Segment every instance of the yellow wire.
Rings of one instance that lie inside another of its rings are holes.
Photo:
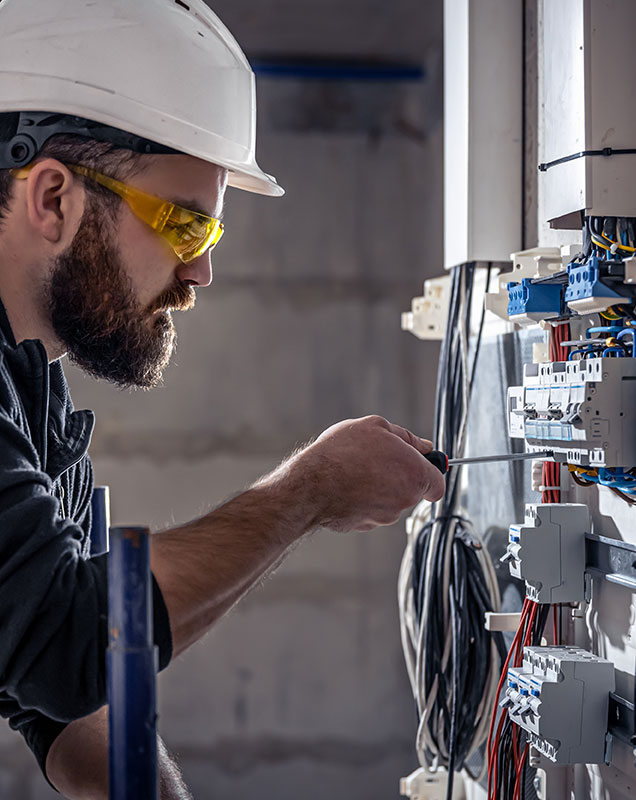
[[[577,465],[568,464],[568,470],[575,473],[579,475],[589,475],[593,477],[598,477],[598,469],[588,469],[581,467]]]
[[[600,247],[608,251],[610,250],[610,247],[606,245],[597,239],[593,236],[591,238],[593,243],[599,247]]]
[[[610,243],[610,247],[605,247],[605,245],[597,240],[596,243],[600,246],[606,249],[610,250],[612,245],[616,245],[618,249],[621,249],[630,252],[636,252],[636,248],[613,241],[610,237],[609,238],[606,234],[602,233],[602,237],[608,242]],[[594,238],[592,235],[592,239],[594,242]]]
[[[599,312],[602,317],[611,321],[617,320],[623,318],[619,315],[614,312],[609,313],[612,307],[611,307],[606,310],[606,312]]]

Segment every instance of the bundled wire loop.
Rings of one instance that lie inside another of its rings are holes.
[[[505,650],[501,634],[492,634],[484,629],[484,613],[499,608],[499,590],[491,560],[479,537],[459,508],[461,471],[454,467],[448,475],[445,497],[437,504],[421,503],[409,520],[408,541],[401,567],[398,587],[403,649],[418,716],[416,747],[421,766],[434,770],[444,766],[448,772],[447,798],[452,797],[453,773],[466,767],[466,762],[485,740]],[[476,267],[470,264],[453,269],[448,323],[439,363],[435,432],[437,446],[454,458],[463,455],[470,398],[483,328],[483,315],[472,353],[469,352],[469,328]]]

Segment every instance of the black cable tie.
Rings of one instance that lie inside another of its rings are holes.
[[[587,150],[572,154],[549,162],[541,163],[538,166],[539,171],[544,172],[554,166],[572,161],[581,158],[589,156],[597,156],[610,157],[608,156],[627,154],[632,155],[636,154],[636,148],[631,148],[615,149],[611,147],[606,147],[599,150]]]

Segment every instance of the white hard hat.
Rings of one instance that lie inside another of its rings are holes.
[[[254,73],[235,39],[203,0],[0,0],[0,112],[46,112],[76,118],[77,130],[47,125],[47,132],[83,132],[88,121],[129,133],[147,143],[144,152],[182,152],[229,169],[230,186],[276,197],[285,193],[273,177],[262,171],[255,160],[256,101]],[[29,138],[24,126],[39,124],[22,113],[20,136]],[[43,130],[32,138],[41,145]],[[152,143],[164,146],[155,150]]]

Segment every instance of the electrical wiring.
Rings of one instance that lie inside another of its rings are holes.
[[[573,479],[579,486],[586,487],[597,485],[605,486],[630,505],[636,505],[636,468],[625,470],[618,468],[608,468],[588,469],[579,467],[575,465],[569,465],[568,468]]]
[[[488,800],[522,800],[525,793],[529,748],[525,732],[512,722],[506,710],[499,714],[500,707],[495,703],[492,712],[487,748],[488,760]],[[497,699],[501,694],[510,664],[520,666],[523,659],[523,647],[540,644],[548,619],[552,615],[553,640],[555,644],[561,639],[560,624],[560,608],[556,605],[539,605],[526,598],[522,609],[520,623],[505,661],[498,684]],[[560,503],[559,464],[546,460],[542,465],[543,503]],[[564,361],[567,356],[567,341],[571,335],[568,323],[559,323],[550,327],[550,356],[553,361]]]
[[[542,494],[543,503],[552,502],[560,502],[560,464],[553,461],[544,461],[542,471],[542,483],[545,488]],[[566,361],[569,355],[567,347],[564,343],[568,341],[570,334],[570,325],[566,322],[559,322],[551,326],[549,340],[551,361]]]
[[[505,711],[498,716],[499,706],[495,704],[492,713],[487,750],[488,756],[488,783],[487,796],[488,800],[521,800],[526,781],[528,745],[525,732],[513,723]],[[526,599],[522,610],[520,624],[508,653],[501,675],[498,687],[498,696],[502,689],[506,678],[509,666],[520,666],[523,659],[523,647],[540,644],[552,606],[545,604],[540,605]]]
[[[520,800],[525,778],[527,745],[525,733],[512,723],[506,711],[498,717],[499,706],[495,705],[492,712],[487,750],[488,754],[488,800]],[[520,624],[505,661],[498,687],[498,696],[503,687],[510,664],[520,667],[523,657],[524,646],[540,644],[551,607],[547,605],[539,605],[526,599],[522,611]]]
[[[484,614],[499,608],[499,593],[496,575],[490,557],[460,506],[461,468],[455,468],[448,474],[445,497],[436,504],[420,503],[409,520],[408,537],[398,580],[398,595],[402,644],[409,678],[418,714],[416,749],[421,766],[431,770],[443,767],[448,771],[447,798],[452,798],[454,771],[465,769],[466,761],[487,738],[490,712],[505,651],[502,634],[491,634],[484,627]],[[435,429],[436,446],[452,457],[460,457],[464,451],[468,414],[484,320],[483,310],[474,344],[470,340],[470,321],[475,293],[475,265],[466,264],[452,270],[448,323],[440,354],[436,400]],[[491,271],[489,266],[486,277],[487,288]]]

